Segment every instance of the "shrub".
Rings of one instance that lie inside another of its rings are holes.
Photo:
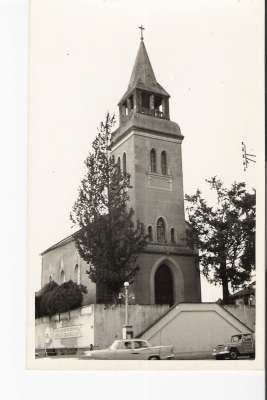
[[[44,316],[51,316],[55,314],[60,313],[66,312],[81,306],[83,297],[81,293],[87,293],[87,290],[85,286],[76,284],[71,280],[60,285],[52,281],[43,288],[42,289],[35,298],[36,310],[35,314],[37,318]]]
[[[43,288],[36,293],[35,294],[35,318],[38,318],[47,315],[47,306],[46,304],[50,294],[54,290],[59,286],[56,282],[52,281],[48,283],[43,287]]]

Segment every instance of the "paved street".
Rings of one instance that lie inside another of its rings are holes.
[[[75,355],[60,355],[56,356],[38,357],[37,356],[36,360],[56,360],[60,359],[69,360],[77,360],[84,361],[81,356]],[[203,355],[202,357],[196,355],[188,356],[189,355],[185,356],[180,355],[175,357],[176,360],[213,360],[215,359],[211,356],[209,356],[207,355],[204,359]],[[246,356],[243,356],[238,359],[240,360],[249,360],[253,361],[253,360]],[[224,361],[225,360],[221,360],[217,362]]]

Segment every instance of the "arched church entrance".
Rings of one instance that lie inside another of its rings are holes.
[[[155,274],[154,280],[155,280],[154,284],[155,290],[155,304],[166,304],[173,305],[174,303],[173,277],[170,269],[168,265],[164,264],[161,264],[158,268]]]

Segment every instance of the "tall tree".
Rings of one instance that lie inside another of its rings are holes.
[[[185,195],[186,205],[186,209],[191,228],[189,231],[189,240],[190,244],[199,250],[199,259],[202,272],[209,282],[216,285],[218,284],[222,285],[223,293],[223,302],[228,304],[230,295],[229,290],[229,284],[233,291],[251,281],[251,274],[255,267],[255,238],[256,194],[247,192],[245,183],[233,183],[230,189],[225,188],[222,182],[218,178],[214,177],[207,181],[211,189],[215,190],[217,199],[216,205],[212,207],[207,204],[199,189],[193,196]]]
[[[146,246],[146,237],[141,222],[133,223],[133,217],[134,213],[133,209],[128,207],[130,184],[130,175],[121,169],[119,164],[111,153],[111,132],[115,122],[114,115],[107,114],[104,123],[102,122],[92,146],[92,150],[85,161],[86,172],[79,189],[78,196],[71,213],[71,219],[80,229],[74,236],[80,256],[90,265],[87,271],[90,279],[112,296],[115,301],[125,281],[133,282],[134,277],[138,269],[136,262],[136,255]]]

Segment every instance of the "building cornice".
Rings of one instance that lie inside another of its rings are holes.
[[[137,132],[150,134],[151,138],[151,135],[156,136],[161,139],[164,137],[167,138],[171,139],[175,142],[177,143],[181,143],[183,141],[184,137],[183,135],[175,135],[172,133],[165,132],[154,130],[144,127],[140,127],[136,125],[133,125],[128,128],[115,139],[113,139],[112,144],[112,150],[114,150],[115,146],[117,147],[120,142],[124,139],[132,132],[134,133],[133,131]]]
[[[157,254],[162,254],[168,256],[173,255],[188,256],[192,257],[193,256],[197,256],[198,252],[189,248],[190,247],[179,245],[163,244],[155,243],[151,243],[146,246],[140,253]]]

